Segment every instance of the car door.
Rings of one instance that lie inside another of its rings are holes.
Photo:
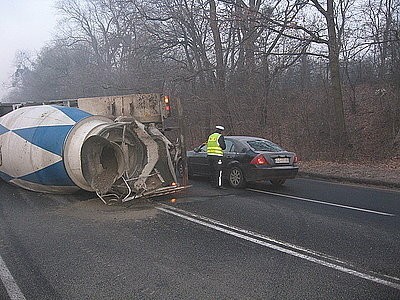
[[[207,156],[207,146],[208,145],[204,144],[194,150],[188,158],[189,160],[190,171],[192,174],[199,175],[208,175],[209,173],[208,161]]]
[[[228,166],[230,162],[231,162],[236,159],[236,151],[234,141],[228,138],[225,138],[225,140],[226,148],[222,151],[224,152],[225,166]]]

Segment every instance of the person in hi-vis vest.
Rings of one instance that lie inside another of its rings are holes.
[[[224,136],[221,134],[224,130],[223,126],[218,125],[215,129],[215,132],[210,135],[207,142],[207,155],[211,173],[211,182],[214,187],[222,187],[222,179],[223,157],[223,150],[226,148]]]

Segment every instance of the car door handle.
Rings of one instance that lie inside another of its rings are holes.
[[[229,158],[233,158],[233,155],[228,155],[225,157]]]

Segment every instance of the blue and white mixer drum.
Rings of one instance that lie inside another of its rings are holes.
[[[24,107],[13,111],[0,118],[0,176],[3,180],[33,191],[56,193],[67,193],[75,191],[80,188],[90,191],[99,190],[99,183],[106,189],[112,185],[124,172],[124,154],[118,145],[102,137],[99,133],[113,124],[113,120],[100,116],[95,116],[76,108],[48,105]],[[107,171],[99,170],[97,165],[103,166]],[[98,169],[92,169],[93,164]]]

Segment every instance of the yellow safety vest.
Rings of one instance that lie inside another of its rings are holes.
[[[207,144],[207,155],[223,156],[223,151],[218,142],[219,137],[220,139],[221,134],[217,133],[214,133],[209,136]]]

